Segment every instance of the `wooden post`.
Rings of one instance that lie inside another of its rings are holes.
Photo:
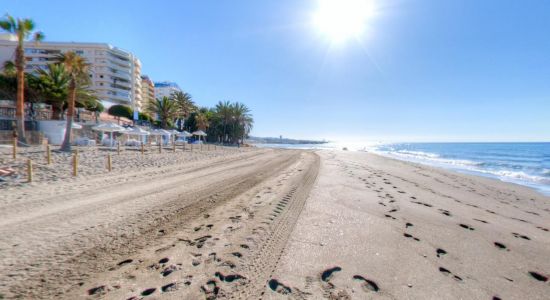
[[[162,142],[160,142],[159,145],[159,153],[162,153]]]
[[[173,146],[173,151],[175,154],[176,150],[176,145],[174,141]]]
[[[51,163],[51,149],[49,143],[46,147],[46,154],[47,164],[50,165]]]
[[[107,168],[110,173],[112,170],[112,158],[110,153],[109,152],[107,159]]]
[[[142,141],[141,146],[141,154],[144,155],[144,145]]]
[[[186,147],[186,143],[184,140],[182,147],[183,152],[185,152]]]
[[[33,175],[32,160],[30,159],[28,159],[27,164],[27,176],[28,182],[32,182],[33,180]]]
[[[73,158],[73,176],[77,176],[78,174],[78,149],[74,151]]]
[[[117,146],[117,154],[120,155],[120,148],[121,144],[120,141],[118,141]]]
[[[200,151],[202,151],[203,145],[201,142],[200,147]]]
[[[17,138],[13,138],[13,152],[12,154],[14,161],[17,157]]]

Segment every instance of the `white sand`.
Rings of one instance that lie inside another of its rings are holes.
[[[273,278],[292,289],[292,293],[283,295],[266,287],[266,299],[300,298],[300,294],[309,299],[328,297],[347,299],[491,299],[497,297],[504,299],[550,299],[550,283],[534,279],[528,272],[533,271],[548,277],[550,269],[550,199],[527,188],[494,180],[458,174],[424,166],[389,159],[365,153],[323,151],[320,175]],[[321,273],[336,267],[330,278],[322,280]],[[373,281],[380,290],[374,291],[373,285],[363,279]],[[502,243],[507,249],[499,249],[494,242]],[[277,291],[284,292],[284,287],[278,286]],[[446,251],[438,256],[437,249]],[[460,223],[473,229],[461,228]]]
[[[104,159],[104,154],[91,152],[83,155],[83,174],[76,178],[70,177],[70,169],[47,169],[36,183],[11,183],[0,187],[0,292],[5,298],[88,299],[288,299],[361,299],[380,298],[403,299],[544,299],[550,294],[550,283],[535,279],[528,271],[547,276],[550,269],[550,199],[524,187],[472,176],[468,176],[357,152],[319,151],[318,155],[307,151],[259,149],[148,154],[144,159],[138,153],[119,156],[112,174],[96,164]],[[502,243],[507,249],[499,249],[494,242]]]

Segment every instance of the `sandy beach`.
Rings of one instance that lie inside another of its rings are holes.
[[[121,157],[111,173],[104,171],[103,156],[88,152],[87,166],[79,177],[71,178],[64,169],[44,171],[33,184],[2,185],[0,193],[0,294],[6,299],[371,299],[545,299],[550,293],[550,284],[547,278],[550,271],[550,199],[527,188],[490,179],[466,175],[386,158],[363,152],[285,150],[243,148],[239,149],[149,154],[145,159],[137,153]]]

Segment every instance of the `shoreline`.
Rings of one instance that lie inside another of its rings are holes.
[[[511,185],[515,186],[519,188],[526,188],[542,196],[550,198],[550,192],[545,192],[540,188],[534,185],[529,185],[511,181],[504,180],[495,175],[489,173],[485,173],[477,171],[457,168],[447,167],[436,165],[434,164],[418,162],[410,160],[402,159],[395,157],[378,153],[366,151],[356,151],[358,152],[369,153],[367,154],[378,156],[383,158],[407,163],[409,164],[422,166],[453,173],[463,176],[469,176],[473,177],[477,179],[488,179],[497,182]]]

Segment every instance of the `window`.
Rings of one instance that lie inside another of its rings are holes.
[[[104,75],[101,75],[98,77],[103,78],[104,78]]]

